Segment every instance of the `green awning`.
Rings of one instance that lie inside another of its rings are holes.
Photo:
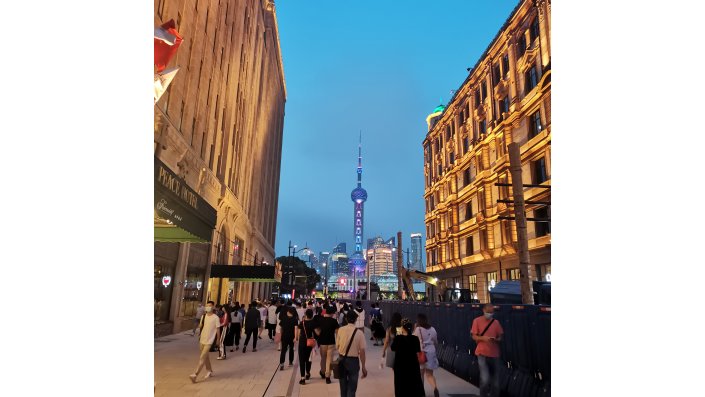
[[[155,188],[154,193],[155,241],[172,242],[207,242],[211,241],[213,231],[215,227],[217,216],[216,210],[210,205],[197,192],[190,188],[185,180],[179,177],[155,156]]]
[[[209,242],[209,241],[194,235],[185,230],[174,225],[159,225],[155,224],[154,229],[154,240],[162,242],[182,242],[205,243]]]

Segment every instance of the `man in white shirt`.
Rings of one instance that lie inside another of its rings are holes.
[[[340,380],[339,384],[341,396],[346,397],[354,397],[357,389],[359,372],[362,371],[361,379],[367,377],[367,371],[365,366],[366,360],[366,343],[363,330],[358,329],[354,326],[358,316],[354,311],[347,312],[347,325],[338,329],[336,340],[336,347],[342,359],[339,364],[340,376]]]
[[[365,318],[365,312],[363,308],[362,307],[362,302],[358,300],[356,303],[356,307],[354,310],[358,317],[357,318],[355,323],[355,327],[362,331],[364,334]]]
[[[205,365],[207,372],[204,379],[214,376],[209,357],[209,352],[212,345],[215,340],[220,338],[220,320],[218,316],[213,313],[214,303],[213,301],[208,301],[205,308],[206,314],[202,317],[200,338],[199,342],[200,346],[200,351],[199,362],[196,371],[189,376],[192,382],[196,384],[196,378]]]
[[[298,318],[297,322],[299,322],[302,320],[303,320],[306,309],[302,307],[302,305],[301,301],[297,300],[295,304],[296,306],[296,310]]]
[[[278,323],[277,318],[277,309],[280,305],[279,300],[274,304],[270,304],[267,309],[268,311],[267,316],[268,336],[273,343],[276,329]]]

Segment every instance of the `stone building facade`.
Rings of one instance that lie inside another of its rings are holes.
[[[184,40],[169,67],[178,66],[180,70],[166,92],[155,106],[154,155],[218,212],[211,243],[155,242],[155,306],[157,302],[157,274],[173,273],[170,301],[155,311],[155,323],[171,323],[176,333],[192,321],[197,302],[207,300],[248,302],[255,298],[269,298],[272,284],[260,282],[235,282],[210,278],[210,264],[241,265],[274,265],[274,253],[286,89],[274,1],[267,0],[155,0],[155,27],[173,18],[177,30]],[[169,292],[159,291],[165,299]]]
[[[447,106],[441,105],[427,118],[428,133],[423,142],[425,183],[425,210],[427,271],[440,280],[438,289],[428,290],[434,298],[446,288],[470,289],[472,297],[483,302],[489,302],[489,290],[492,280],[519,279],[516,227],[514,220],[502,220],[500,216],[513,217],[512,203],[501,203],[496,200],[511,200],[511,187],[496,187],[495,183],[511,183],[507,145],[515,141],[520,147],[523,183],[543,186],[524,189],[525,199],[535,202],[550,202],[551,175],[550,36],[550,1],[536,1],[524,0],[518,4]],[[531,279],[543,279],[550,271],[550,222],[528,222]],[[534,204],[526,207],[528,218],[550,219],[550,206]]]

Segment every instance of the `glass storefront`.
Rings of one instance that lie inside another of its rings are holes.
[[[154,319],[157,323],[169,321],[171,301],[173,289],[173,283],[170,282],[173,280],[174,266],[159,265],[155,265],[154,270]],[[170,281],[165,288],[164,284],[165,280]]]

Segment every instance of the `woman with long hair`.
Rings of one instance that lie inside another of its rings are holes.
[[[239,350],[239,346],[242,330],[243,317],[240,311],[240,305],[236,302],[235,306],[232,308],[231,315],[231,321],[230,330],[226,339],[226,346],[228,341],[231,343],[227,346],[231,346],[230,352],[234,352],[235,350]],[[233,341],[234,343],[234,350],[233,347]]]
[[[423,383],[419,369],[418,353],[421,351],[418,337],[412,334],[413,325],[409,319],[402,319],[402,332],[395,337],[391,345],[391,349],[395,354],[395,358],[393,366],[394,370],[394,385],[395,397],[423,397],[425,394]]]
[[[395,352],[390,349],[391,344],[396,336],[401,333],[402,321],[402,315],[398,312],[393,313],[390,321],[389,326],[386,331],[383,348],[382,358],[385,358],[385,366],[394,369]]]
[[[316,325],[313,319],[313,310],[309,309],[306,309],[304,317],[298,325],[296,338],[299,342],[299,346],[298,351],[300,371],[301,378],[299,384],[304,385],[306,380],[310,379],[311,375],[310,373],[312,364],[309,359],[314,346],[309,346],[308,340],[315,340],[314,338]]]
[[[429,324],[427,317],[424,313],[419,313],[417,316],[417,323],[413,334],[418,337],[421,343],[421,350],[425,352],[427,362],[423,364],[420,364],[421,369],[425,375],[426,379],[434,389],[434,397],[439,397],[439,393],[436,380],[433,371],[439,368],[439,362],[437,356],[436,350],[438,343],[436,329]]]

